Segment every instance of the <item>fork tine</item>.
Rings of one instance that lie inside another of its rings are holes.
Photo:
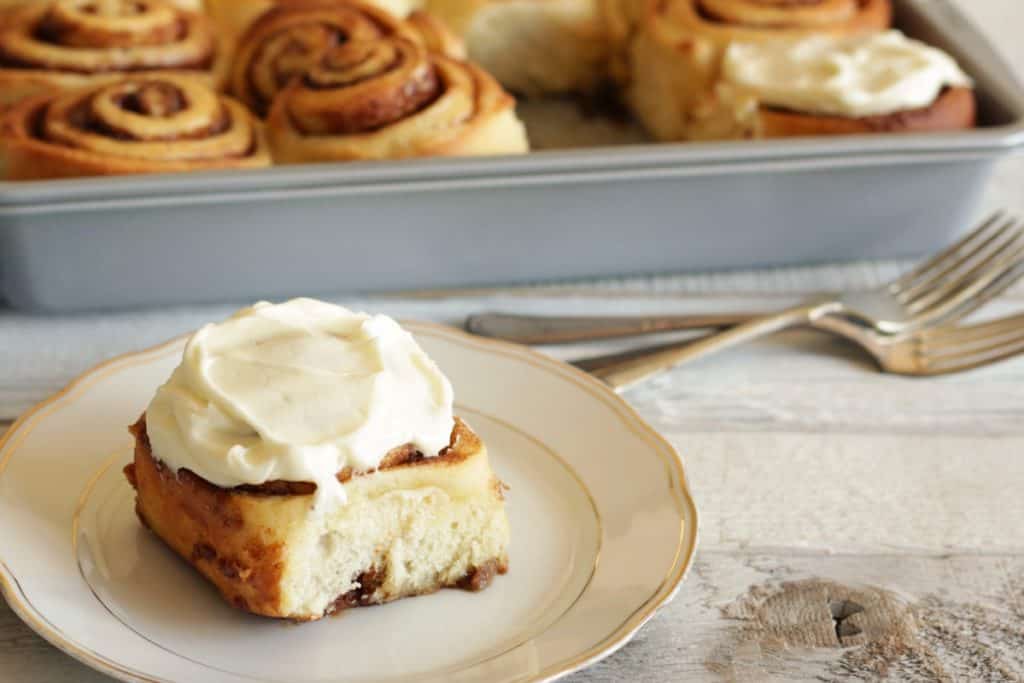
[[[973,352],[966,352],[958,356],[950,355],[934,361],[928,358],[923,359],[924,365],[923,374],[930,376],[948,374],[970,370],[989,365],[1006,360],[1024,353],[1024,338],[1018,338],[1012,341],[993,346],[987,349]]]
[[[973,276],[1005,250],[1009,248],[1024,235],[1018,222],[1011,219],[1003,223],[1000,228],[965,253],[949,257],[941,268],[935,268],[936,272],[930,274],[899,294],[905,304],[910,305],[912,309],[916,306],[920,308],[927,305],[929,297],[935,298],[947,288],[955,287]],[[966,272],[958,272],[969,266],[972,267]]]
[[[1003,219],[1005,215],[1005,211],[999,210],[986,219],[980,226],[956,243],[942,251],[931,259],[891,283],[890,288],[894,291],[901,291],[939,264],[943,263],[948,258],[954,256],[980,236],[985,235],[992,226]]]
[[[1019,336],[1024,338],[1024,314],[1017,314],[987,322],[961,326],[934,328],[919,333],[923,346],[940,353],[947,349],[953,349],[988,343],[995,339],[1004,339],[1011,336]]]
[[[963,317],[1010,286],[1024,274],[1024,244],[1014,249],[1010,254],[1002,256],[997,262],[989,264],[971,280],[966,282],[958,282],[956,287],[942,287],[942,296],[931,297],[927,307],[912,311],[915,325],[933,324],[943,318]]]
[[[976,311],[1011,288],[1024,277],[1024,263],[1011,270],[1005,275],[997,279],[990,285],[984,288],[976,295],[972,296],[953,306],[936,318],[936,323],[947,324],[958,322]]]
[[[936,282],[930,284],[931,289],[922,291],[911,304],[907,305],[909,312],[914,313],[931,307],[991,273],[995,273],[1000,266],[1005,266],[1009,259],[1007,255],[1019,254],[1024,247],[1024,231],[1016,229],[1010,232],[1010,236],[985,254],[966,271],[951,274],[944,279],[937,278]]]

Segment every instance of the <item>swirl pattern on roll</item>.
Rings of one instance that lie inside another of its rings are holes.
[[[514,99],[491,77],[478,67],[428,51],[421,43],[399,38],[385,38],[376,40],[352,40],[329,51],[299,79],[291,83],[276,99],[267,122],[268,135],[275,160],[284,163],[311,161],[378,159],[441,155],[520,153],[527,151],[526,135],[514,111]]]
[[[184,76],[145,75],[87,90],[40,95],[26,100],[11,108],[4,117],[2,131],[7,149],[10,177],[17,179],[134,173],[170,172],[222,168],[246,168],[270,165],[258,122],[240,103],[216,93],[200,80]]]
[[[354,0],[290,0],[270,9],[252,24],[242,37],[231,70],[231,91],[259,115],[266,115],[276,94],[335,47],[350,41],[372,40],[386,36],[396,35],[415,41],[419,39],[414,29],[401,20],[375,6]]]
[[[82,75],[104,74],[150,70],[208,70],[215,59],[216,45],[212,29],[207,19],[198,14],[185,11],[165,0],[52,0],[48,2],[29,3],[8,13],[4,28],[0,30],[0,68],[14,70],[43,70]]]
[[[865,4],[859,0],[701,0],[700,7],[706,15],[718,20],[731,23],[771,28],[801,26],[819,26],[847,22],[856,18]]]
[[[731,28],[742,31],[737,39],[747,39],[754,35],[741,30],[773,32],[800,29],[834,31],[880,30],[888,27],[891,22],[891,0],[669,0],[661,10],[666,17],[686,20],[711,31],[717,27],[727,30]]]

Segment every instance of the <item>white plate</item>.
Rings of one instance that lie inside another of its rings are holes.
[[[18,421],[0,445],[0,585],[10,605],[26,623],[53,644],[92,667],[123,680],[243,682],[550,680],[592,663],[623,645],[676,592],[693,557],[698,519],[676,451],[610,390],[577,370],[524,348],[472,337],[448,328],[411,322],[408,326],[454,383],[459,411],[488,444],[496,473],[511,487],[507,499],[512,531],[511,570],[480,594],[452,591],[344,613],[315,623],[299,625],[254,617],[231,609],[189,568],[140,526],[133,512],[133,493],[120,472],[131,456],[127,429],[179,360],[183,339],[117,359],[93,370]]]

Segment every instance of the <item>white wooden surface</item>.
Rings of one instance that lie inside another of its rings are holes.
[[[968,375],[926,381],[880,376],[855,350],[815,333],[793,333],[671,372],[626,396],[684,455],[703,520],[700,556],[677,600],[658,615],[631,644],[606,661],[571,678],[579,682],[697,680],[720,681],[821,680],[1024,681],[1024,499],[1018,487],[1024,475],[1024,359]],[[886,279],[895,267],[878,263],[851,266],[629,281],[573,293],[542,291],[435,301],[380,301],[376,307],[406,315],[451,321],[484,307],[539,311],[681,311],[782,306],[803,293],[827,287],[865,287]],[[0,681],[106,681],[33,635],[0,600]],[[1024,74],[1024,6],[1017,0],[960,0],[964,7]],[[118,350],[116,339],[142,327],[156,335],[187,328],[208,312],[104,318],[100,335],[83,356],[83,364]],[[1001,167],[986,204],[1024,209],[1024,160],[1012,160]],[[28,403],[55,388],[25,380],[0,382],[0,396]],[[0,327],[27,337],[46,333],[46,322],[6,316]],[[0,342],[0,378],[25,360],[5,352]],[[1021,290],[998,303],[997,312],[1024,309]],[[567,357],[584,351],[578,347],[552,351]],[[42,356],[40,366],[61,360]]]

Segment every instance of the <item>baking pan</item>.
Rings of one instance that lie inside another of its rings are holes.
[[[254,171],[0,184],[0,284],[8,302],[19,309],[50,312],[194,302],[284,297],[300,294],[473,286],[588,277],[909,256],[935,249],[970,223],[994,163],[1024,146],[1024,97],[1011,72],[982,37],[946,0],[897,0],[897,25],[909,34],[950,51],[976,80],[982,125],[976,130],[944,134],[854,137],[700,144],[656,144],[533,153],[522,157],[426,160],[283,167]]]

